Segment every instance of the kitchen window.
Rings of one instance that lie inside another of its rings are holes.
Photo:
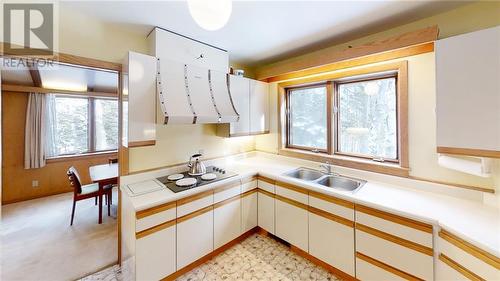
[[[62,95],[48,94],[47,99],[46,138],[46,154],[47,158],[55,158],[63,156],[75,156],[83,154],[114,151],[118,148],[118,103],[117,98],[89,97],[70,95]]]
[[[283,137],[280,154],[324,162],[328,161],[332,164],[392,174],[404,175],[408,172],[407,153],[407,95],[406,91],[407,79],[407,62],[403,61],[384,65],[342,72],[315,77],[280,83],[278,87],[282,94],[282,125],[281,130]]]

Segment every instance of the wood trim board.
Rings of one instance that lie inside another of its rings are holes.
[[[79,91],[75,91],[56,89],[38,87],[21,85],[1,84],[2,91],[11,92],[17,92],[30,93],[32,92],[48,94],[63,94],[83,96],[90,97],[110,97],[117,98],[119,93],[107,92]]]
[[[439,146],[437,147],[437,151],[438,153],[449,154],[459,155],[470,156],[483,157],[492,158],[500,158],[500,151],[496,150],[473,149],[469,148],[465,148],[447,147]]]
[[[439,31],[437,26],[428,27],[389,38],[368,43],[339,51],[325,52],[318,51],[309,56],[297,59],[289,63],[286,62],[273,64],[257,70],[257,79],[269,82],[281,81],[314,74],[322,72],[336,70],[361,65],[394,59],[399,57],[412,55],[425,52],[430,52],[434,50],[433,42],[437,40]],[[423,44],[423,48],[417,48],[415,47]],[[429,43],[433,45],[425,45]]]
[[[214,205],[211,205],[206,207],[191,213],[185,215],[181,217],[177,218],[177,223],[181,223],[185,221],[195,217],[206,213],[213,210],[214,209]]]
[[[311,206],[308,206],[308,210],[312,213],[335,222],[342,224],[349,227],[354,228],[355,224],[353,221],[344,218],[334,214],[315,208]]]
[[[377,260],[361,253],[360,252],[356,252],[356,258],[358,258],[373,265],[393,274],[403,278],[407,280],[419,281],[423,281],[423,279],[421,279],[411,274],[405,272],[385,263]]]
[[[274,198],[283,202],[291,205],[302,209],[307,211],[309,208],[309,206],[305,204],[299,202],[282,196],[276,194],[275,193]]]
[[[425,223],[410,219],[397,215],[378,210],[373,208],[358,204],[355,205],[355,210],[370,215],[402,225],[431,234],[433,233],[433,226]]]
[[[130,148],[141,147],[148,146],[152,146],[156,145],[156,140],[146,140],[142,141],[136,141],[128,142],[128,147]]]
[[[355,204],[352,202],[342,199],[332,196],[327,195],[325,194],[310,190],[309,193],[310,196],[326,201],[331,203],[345,207],[350,209],[354,209],[355,208]]]
[[[459,237],[449,232],[444,229],[441,229],[438,234],[440,238],[441,238],[471,255],[490,265],[494,267],[498,270],[500,270],[500,258],[488,252],[483,250]]]
[[[306,195],[309,194],[309,190],[305,188],[295,185],[280,181],[276,181],[275,184],[277,186],[294,191],[299,193],[306,194]]]
[[[265,190],[258,188],[258,192],[268,196],[274,198],[276,195]]]
[[[175,218],[174,220],[168,221],[139,232],[136,232],[136,239],[139,239],[147,236],[162,230],[170,227],[177,224]]]
[[[145,217],[149,216],[168,210],[176,207],[176,203],[174,200],[173,202],[169,202],[164,204],[136,212],[136,219],[141,219]]]
[[[419,252],[432,257],[433,255],[433,249],[428,247],[399,237],[379,230],[370,227],[356,222],[355,225],[356,230],[359,230],[369,234],[383,239],[405,247]]]
[[[214,191],[215,190],[209,190],[199,193],[183,198],[177,200],[177,206],[181,206],[196,200],[209,196],[213,195]]]
[[[277,182],[273,179],[262,176],[259,175],[257,178],[257,179],[274,185]]]

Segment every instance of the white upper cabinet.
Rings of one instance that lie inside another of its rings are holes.
[[[123,87],[122,91],[123,119],[123,145],[127,147],[133,147],[151,145],[155,145],[156,135],[156,84],[157,60],[155,57],[133,52],[129,52],[126,57],[123,67]]]
[[[437,106],[436,110],[437,116],[437,140],[438,152],[446,152],[477,156],[490,157],[500,157],[500,26],[444,39],[436,42],[436,80]]]
[[[254,134],[269,133],[269,87],[268,83],[263,82],[255,80],[250,80],[250,133]]]
[[[239,121],[220,125],[218,127],[218,135],[225,137],[233,137],[269,133],[269,87],[267,83],[239,76],[229,75],[228,76],[229,87],[234,107],[239,115]]]

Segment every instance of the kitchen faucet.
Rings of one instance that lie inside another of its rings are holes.
[[[333,166],[329,163],[331,162],[327,161],[323,164],[320,164],[320,168],[324,169],[328,175],[335,175],[335,173],[333,171]]]

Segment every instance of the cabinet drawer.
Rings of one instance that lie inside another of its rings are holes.
[[[360,231],[360,225],[356,222],[356,251],[364,254],[401,271],[415,276],[422,279],[429,280],[433,280],[433,256],[432,249],[411,242],[385,233],[381,234],[365,226]]]
[[[441,230],[439,234],[439,245],[440,253],[442,254],[450,260],[455,261],[467,271],[469,271],[483,279],[488,280],[500,280],[500,259],[469,243],[445,230]]]
[[[276,194],[303,204],[308,204],[308,192],[304,189],[290,184],[279,182],[277,182],[275,186],[275,192]]]
[[[237,182],[229,183],[226,185],[219,188],[216,188],[214,192],[214,203],[217,203],[231,198],[240,194],[241,190],[241,187],[239,179]]]
[[[362,281],[385,281],[389,280],[393,281],[402,280],[419,280],[411,277],[403,273],[378,261],[359,253],[356,253],[356,278]],[[395,274],[399,272],[399,275]]]
[[[344,200],[333,197],[319,193],[313,192],[309,192],[309,206],[313,207],[332,214],[342,217],[351,221],[354,221],[354,203]]]
[[[259,177],[258,180],[258,188],[266,191],[271,193],[275,193],[275,187],[274,185],[275,181],[267,178],[261,177]]]
[[[241,192],[243,193],[257,188],[258,184],[258,182],[256,178],[255,177],[250,180],[251,181],[242,180]]]
[[[433,230],[432,225],[427,224],[393,214],[385,212],[361,205],[356,205],[356,222],[370,227],[405,239],[422,245],[428,247],[433,247]]]
[[[178,200],[177,203],[177,218],[181,217],[211,205],[214,203],[214,199],[213,190],[208,191],[204,192]]]
[[[153,227],[172,220],[176,218],[176,202],[171,202],[166,204],[140,211],[136,213],[136,233]]]

